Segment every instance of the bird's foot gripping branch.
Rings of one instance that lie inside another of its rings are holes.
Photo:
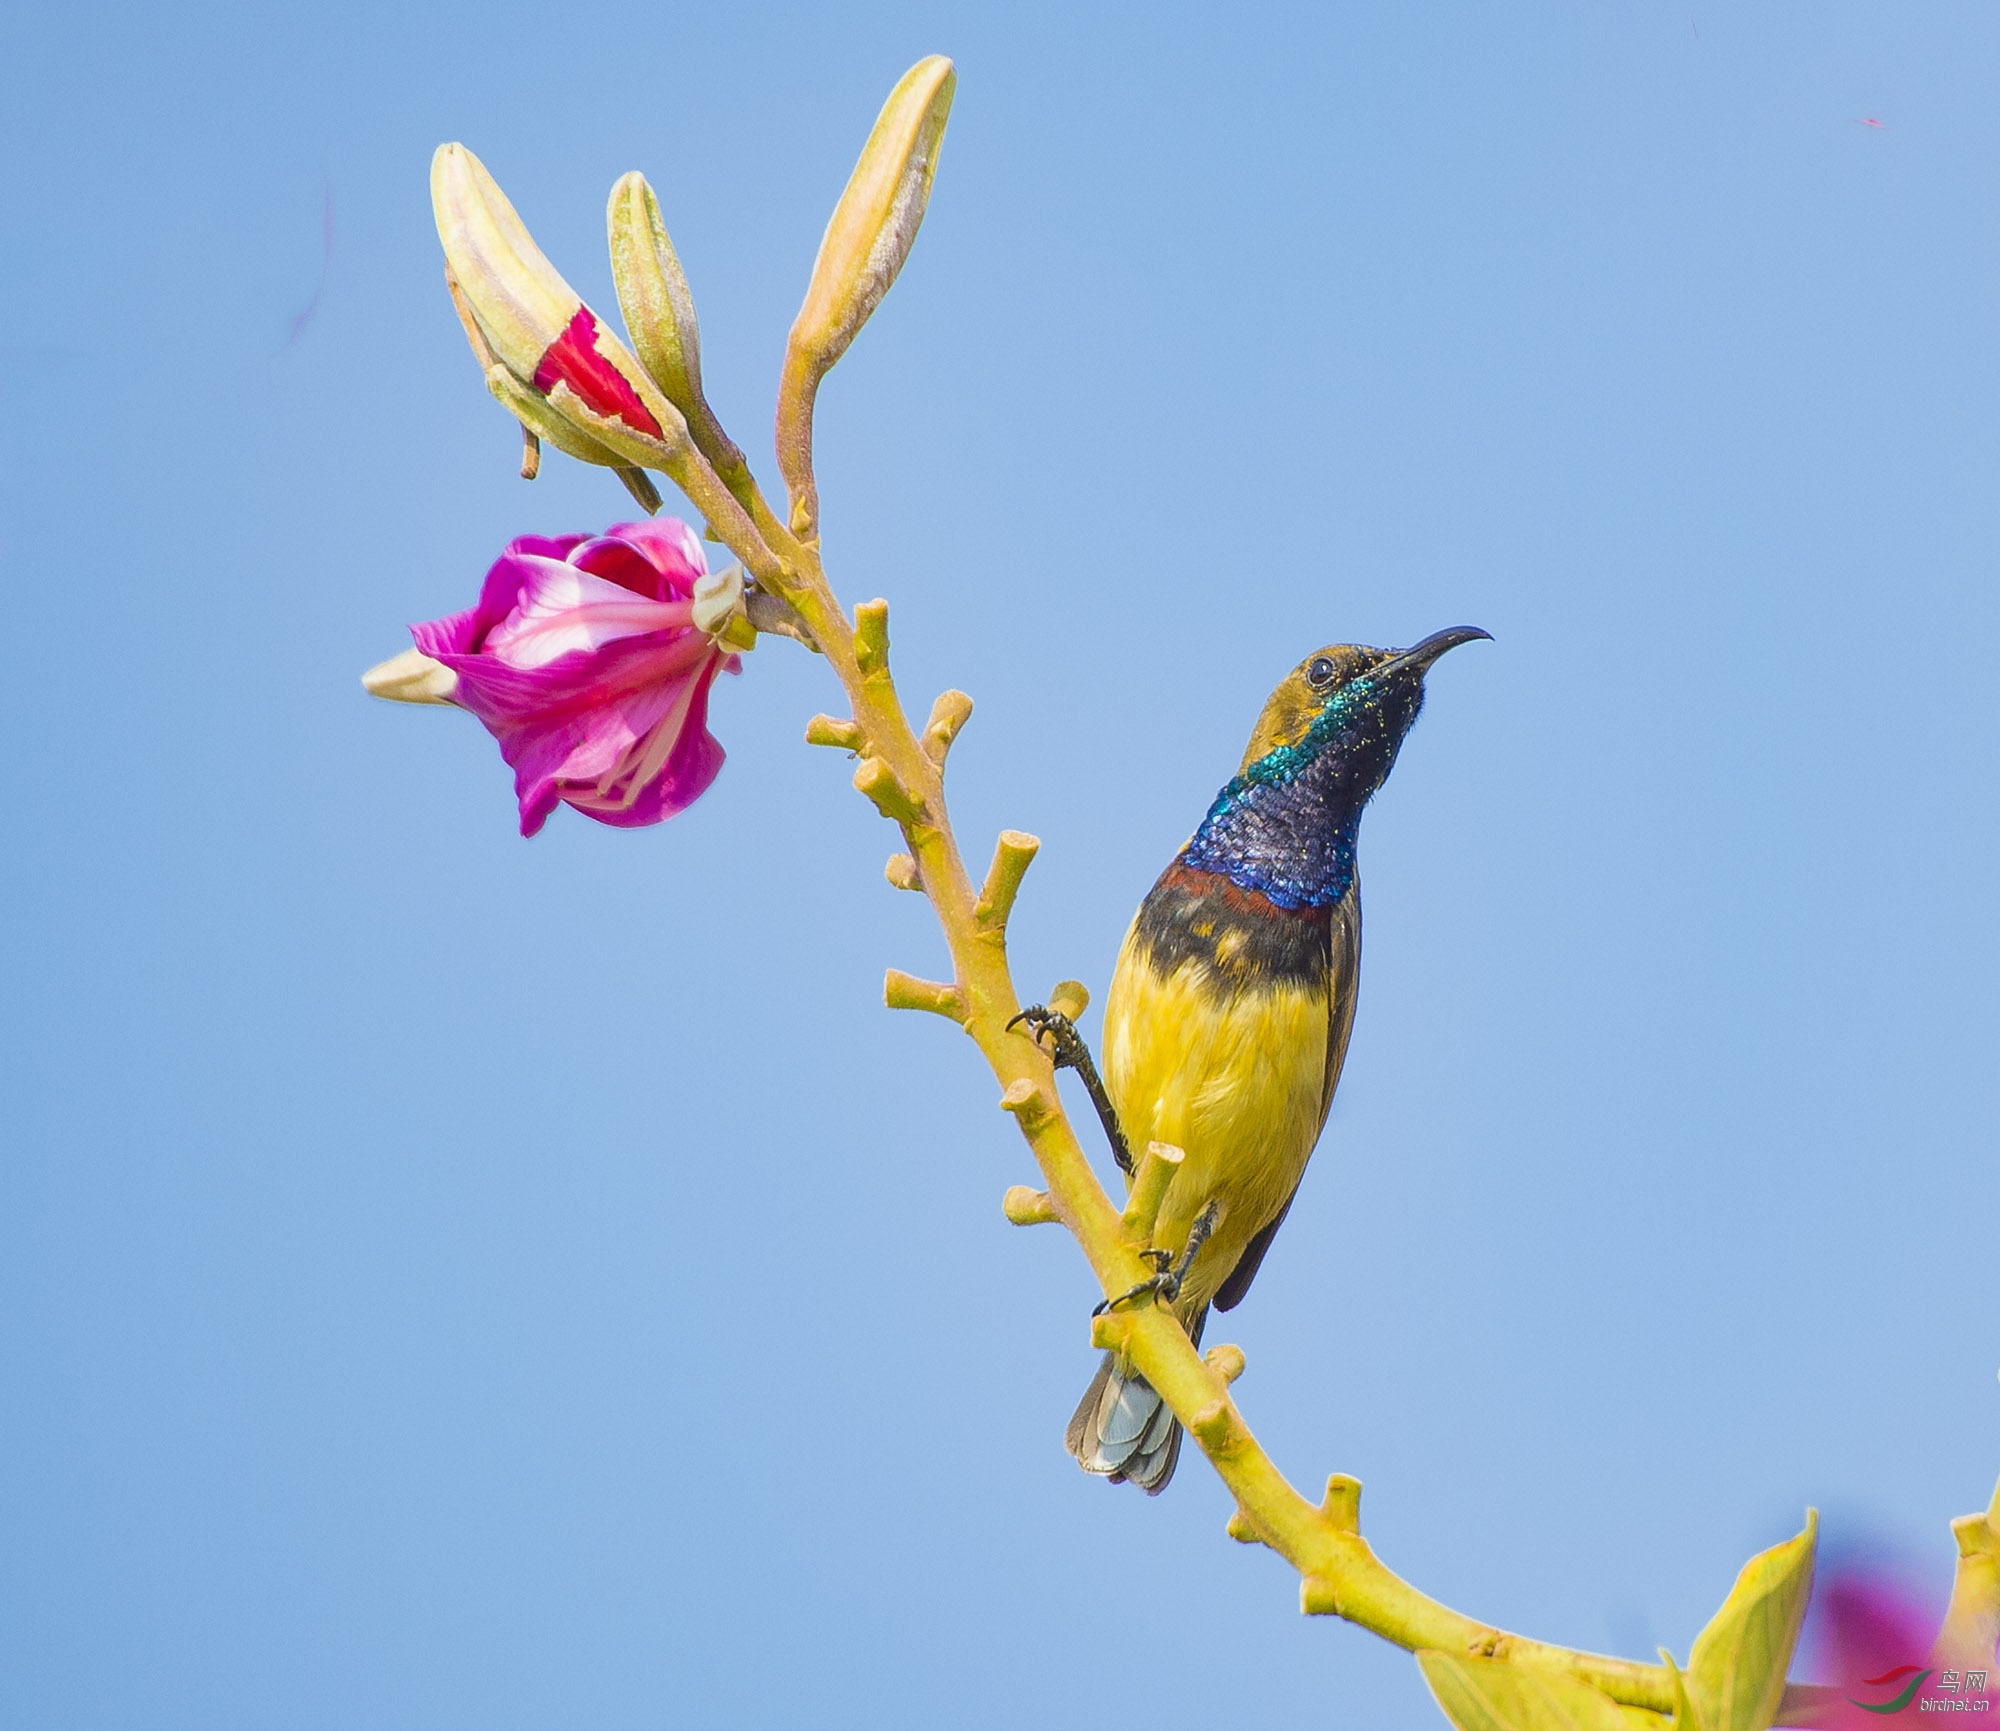
[[[560,803],[615,826],[661,822],[701,795],[724,759],[706,724],[709,687],[769,635],[788,637],[820,653],[846,696],[849,715],[814,717],[805,737],[858,759],[853,784],[901,833],[888,881],[929,899],[952,957],[949,981],[888,973],[886,1003],[945,1016],[977,1043],[1043,1178],[1004,1197],[1010,1221],[1063,1224],[1083,1251],[1107,1301],[1091,1330],[1109,1356],[1095,1431],[1071,1444],[1094,1471],[1164,1458],[1165,1467],[1116,1472],[1158,1488],[1182,1426],[1235,1497],[1230,1536],[1270,1547],[1299,1571],[1304,1611],[1342,1616],[1413,1652],[1443,1711],[1464,1731],[1553,1728],[1757,1731],[1775,1723],[1839,1725],[1851,1702],[1785,1682],[1811,1583],[1815,1526],[1752,1560],[1682,1666],[1638,1664],[1523,1639],[1444,1608],[1384,1568],[1360,1533],[1358,1482],[1335,1474],[1317,1504],[1294,1490],[1259,1445],[1230,1391],[1245,1362],[1235,1346],[1195,1347],[1208,1307],[1234,1304],[1282,1215],[1289,1188],[1258,1206],[1197,1172],[1211,1157],[1150,1125],[1119,1124],[1119,1064],[1135,1061],[1126,1039],[1091,1097],[1131,1176],[1123,1207],[1105,1193],[1065,1114],[1041,1032],[1066,1028],[1088,999],[1072,981],[1024,1021],[1007,963],[1008,924],[1037,840],[1008,830],[975,884],[953,835],[944,792],[948,755],[973,702],[947,690],[915,728],[891,678],[887,603],[841,609],[820,562],[812,419],[818,387],[897,279],[924,214],[955,84],[951,64],[935,57],[913,67],[892,91],[829,223],[783,361],[775,431],[786,508],[775,510],[704,398],[694,304],[651,188],[635,173],[613,188],[607,220],[624,341],[557,274],[481,162],[456,143],[436,152],[431,183],[450,295],[490,390],[522,428],[524,477],[536,473],[543,444],[613,471],[647,516],[592,535],[518,538],[507,547],[467,612],[414,628],[415,646],[364,676],[377,696],[469,710],[491,730],[515,775],[522,830],[533,834]],[[1191,896],[1229,927],[1236,949],[1208,960],[1242,975],[1228,1013],[1304,1004],[1329,1097],[1353,992],[1340,967],[1343,919],[1359,930],[1352,869],[1353,825],[1417,712],[1423,672],[1442,650],[1484,633],[1460,627],[1401,653],[1343,648],[1310,657],[1272,699],[1239,773],[1140,915],[1154,962],[1186,934]],[[1960,1571],[1933,1663],[1952,1678],[1991,1659],[2000,1624],[2000,1491],[1988,1512],[1959,1521]],[[1144,1391],[1154,1449],[1111,1457],[1132,1390]],[[657,474],[679,488],[706,531],[658,517]],[[1110,1004],[1128,1023],[1151,975],[1135,960],[1124,1007]],[[1192,1196],[1216,1236],[1191,1254]],[[1281,873],[1263,870],[1276,836],[1289,839]],[[1178,1247],[1180,1280],[1168,1291],[1159,1264]],[[703,538],[740,562],[711,572]],[[1055,1039],[1055,1058],[1081,1069],[1088,1063]]]

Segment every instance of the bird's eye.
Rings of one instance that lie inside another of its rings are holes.
[[[1334,664],[1329,657],[1321,656],[1313,659],[1306,669],[1306,676],[1309,683],[1316,688],[1324,688],[1332,682],[1335,672]]]

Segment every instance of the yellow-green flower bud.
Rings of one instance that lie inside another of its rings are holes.
[[[531,378],[545,350],[563,331],[582,302],[533,242],[510,203],[477,157],[460,144],[446,143],[433,154],[431,187],[436,223],[447,259],[493,352],[518,378]]]
[[[642,175],[632,171],[615,183],[608,205],[607,222],[613,277],[621,312],[636,355],[668,401],[681,412],[698,447],[725,476],[744,467],[744,455],[727,437],[707,404],[702,389],[698,324],[691,292],[661,216],[656,196]]]
[[[790,334],[778,408],[777,443],[780,467],[793,494],[795,523],[802,533],[812,534],[816,517],[811,458],[813,404],[819,382],[835,364],[888,291],[908,255],[922,221],[955,88],[955,74],[949,59],[933,55],[909,69],[889,96],[828,225],[805,299]]]

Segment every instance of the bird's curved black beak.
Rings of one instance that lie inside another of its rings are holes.
[[[1421,677],[1438,658],[1451,649],[1473,640],[1491,640],[1491,633],[1477,627],[1459,626],[1435,632],[1408,649],[1397,653],[1367,671],[1363,677],[1371,681],[1408,670]]]

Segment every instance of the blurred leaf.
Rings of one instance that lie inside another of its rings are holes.
[[[1672,1678],[1675,1702],[1675,1711],[1671,1720],[1672,1731],[1701,1731],[1701,1721],[1688,1696],[1686,1678],[1669,1651],[1662,1646],[1659,1652]]]
[[[1760,1554],[1746,1563],[1725,1603],[1694,1643],[1686,1673],[1686,1692],[1702,1731],[1767,1731],[1781,1702],[1786,1674],[1810,1593],[1817,1534],[1817,1513],[1809,1512],[1805,1529],[1795,1538]]]
[[[1419,1651],[1418,1664],[1444,1713],[1460,1731],[1631,1731],[1631,1726],[1615,1702],[1591,1685],[1558,1671],[1531,1669],[1499,1660],[1459,1656],[1436,1650]]]

